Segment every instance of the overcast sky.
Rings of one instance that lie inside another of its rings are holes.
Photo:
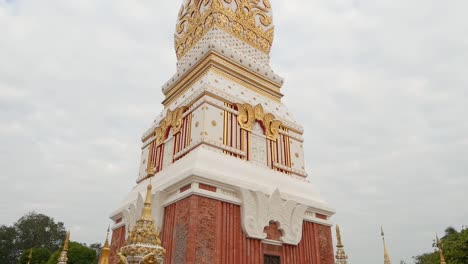
[[[284,102],[304,125],[306,156],[310,178],[337,213],[333,220],[342,225],[343,239],[352,264],[372,264],[384,262],[379,225],[385,226],[389,248],[393,263],[430,250],[435,231],[441,233],[449,225],[459,228],[468,224],[468,76],[468,2],[464,0],[272,0],[275,16],[276,36],[272,54],[272,69],[286,78]],[[173,32],[181,0],[0,0],[0,179],[0,224],[11,224],[28,211],[35,210],[65,222],[72,232],[72,239],[84,242],[102,242],[109,222],[108,217],[133,185],[138,173],[141,135],[161,109],[162,94],[160,87],[174,74],[176,60],[173,48]]]

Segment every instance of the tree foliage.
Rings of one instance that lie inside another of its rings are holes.
[[[32,248],[39,249],[46,249],[50,253],[59,249],[65,237],[66,232],[63,223],[57,222],[52,218],[45,215],[34,212],[31,212],[20,218],[13,226],[0,226],[0,263],[10,264],[18,263],[22,254],[26,251],[28,251]],[[44,256],[46,255],[45,251],[41,250],[38,252],[38,256]],[[34,249],[33,251],[33,260],[34,258]]]
[[[16,251],[14,249],[15,240],[16,236],[16,232],[15,228],[6,226],[0,226],[0,263],[16,263],[17,259]]]
[[[97,256],[96,251],[86,246],[76,242],[70,242],[69,247],[68,256],[68,260],[67,264],[87,264],[94,263],[95,260]],[[46,264],[56,264],[60,255],[61,250],[59,249],[52,254],[50,258]]]
[[[32,250],[32,258],[30,263],[33,264],[46,264],[50,257],[51,256],[51,252],[47,249],[43,248],[35,248],[33,249]],[[30,250],[24,250],[20,258],[19,263],[22,264],[26,264],[28,263]]]
[[[468,228],[463,228],[459,233],[454,227],[450,227],[445,230],[445,236],[441,238],[443,252],[446,260],[448,264],[464,264],[468,263]],[[434,252],[421,255],[414,257],[415,264],[440,264],[440,257],[439,253],[436,249]],[[436,243],[433,243],[433,247],[436,247]]]
[[[16,232],[16,246],[20,251],[29,248],[44,248],[52,252],[58,249],[63,242],[66,234],[66,231],[63,223],[59,222],[56,223],[54,219],[45,215],[31,212],[19,219],[14,225]]]

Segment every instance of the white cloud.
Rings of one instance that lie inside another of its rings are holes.
[[[462,226],[468,217],[468,210],[459,203],[466,198],[468,162],[467,81],[465,76],[468,71],[468,26],[464,12],[468,6],[465,1],[424,1],[292,0],[284,1],[274,0],[273,4],[276,26],[276,39],[272,54],[272,64],[276,71],[286,77],[285,102],[305,125],[307,158],[311,179],[338,211],[335,220],[341,224],[347,249],[353,263],[374,264],[382,259],[379,229],[382,223],[387,229],[388,241],[394,262],[430,250],[434,230],[440,232],[448,225]],[[2,200],[7,202],[0,206],[0,224],[10,224],[29,210],[38,210],[67,223],[74,232],[74,239],[89,242],[102,241],[107,223],[107,217],[132,186],[138,170],[140,136],[162,108],[160,87],[176,71],[172,36],[180,1],[129,0],[69,1],[0,0],[0,156]]]

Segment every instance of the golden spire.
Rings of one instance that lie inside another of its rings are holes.
[[[101,250],[101,254],[99,260],[99,264],[109,264],[109,258],[111,251],[110,247],[109,246],[109,237],[110,227],[108,227],[107,232],[106,239],[103,247]]]
[[[340,230],[339,225],[336,225],[337,247],[336,259],[336,264],[347,264],[347,261],[348,257],[345,252],[344,249],[344,247],[342,243],[341,233]]]
[[[151,182],[150,182],[147,187],[146,200],[145,198],[144,206],[141,219],[146,220],[152,220],[152,207],[151,209],[152,201],[152,187]]]
[[[381,235],[383,239],[384,251],[384,264],[391,264],[391,263],[387,247],[385,239],[385,236],[384,231],[382,226],[381,228]]]
[[[31,262],[32,256],[33,251],[32,253],[33,249],[31,248],[29,253],[28,260],[28,264],[32,263]]]
[[[58,264],[66,264],[68,260],[67,256],[68,252],[69,242],[70,235],[70,231],[67,231],[66,236],[64,243],[63,249],[58,260]]]
[[[135,225],[128,234],[128,237],[125,243],[125,246],[120,249],[118,256],[119,260],[118,263],[126,263],[125,260],[127,257],[140,260],[142,264],[155,263],[161,263],[166,253],[165,249],[161,246],[160,231],[155,227],[155,223],[152,214],[152,187],[151,182],[148,184],[144,207],[140,219],[136,221]]]
[[[436,240],[437,246],[439,250],[440,258],[440,264],[446,264],[445,258],[443,253],[441,240],[439,238],[437,234],[436,235]]]

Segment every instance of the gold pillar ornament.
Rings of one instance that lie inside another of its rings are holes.
[[[111,251],[109,244],[109,239],[110,227],[108,227],[107,232],[106,239],[104,245],[101,250],[101,252],[99,260],[99,264],[109,264],[109,258]]]
[[[382,226],[381,228],[381,235],[383,240],[384,250],[384,264],[391,264],[391,260],[390,259],[389,254],[386,243],[385,238],[385,236],[384,231]]]
[[[69,246],[70,232],[71,231],[67,231],[66,236],[64,243],[63,249],[62,250],[60,254],[60,256],[58,260],[58,264],[67,264],[68,258],[67,258]]]
[[[162,247],[160,237],[160,231],[155,226],[155,222],[152,215],[152,185],[149,183],[146,194],[144,205],[140,219],[136,223],[132,230],[129,233],[124,246],[120,250],[118,254],[118,264],[162,264],[166,253],[166,250]]]
[[[440,256],[440,264],[446,264],[446,262],[443,251],[442,247],[442,243],[437,234],[436,235],[436,241]]]
[[[336,225],[337,247],[337,252],[335,257],[336,259],[336,264],[348,264],[347,260],[348,258],[344,250],[344,247],[342,243],[341,233],[340,230],[339,225]]]

